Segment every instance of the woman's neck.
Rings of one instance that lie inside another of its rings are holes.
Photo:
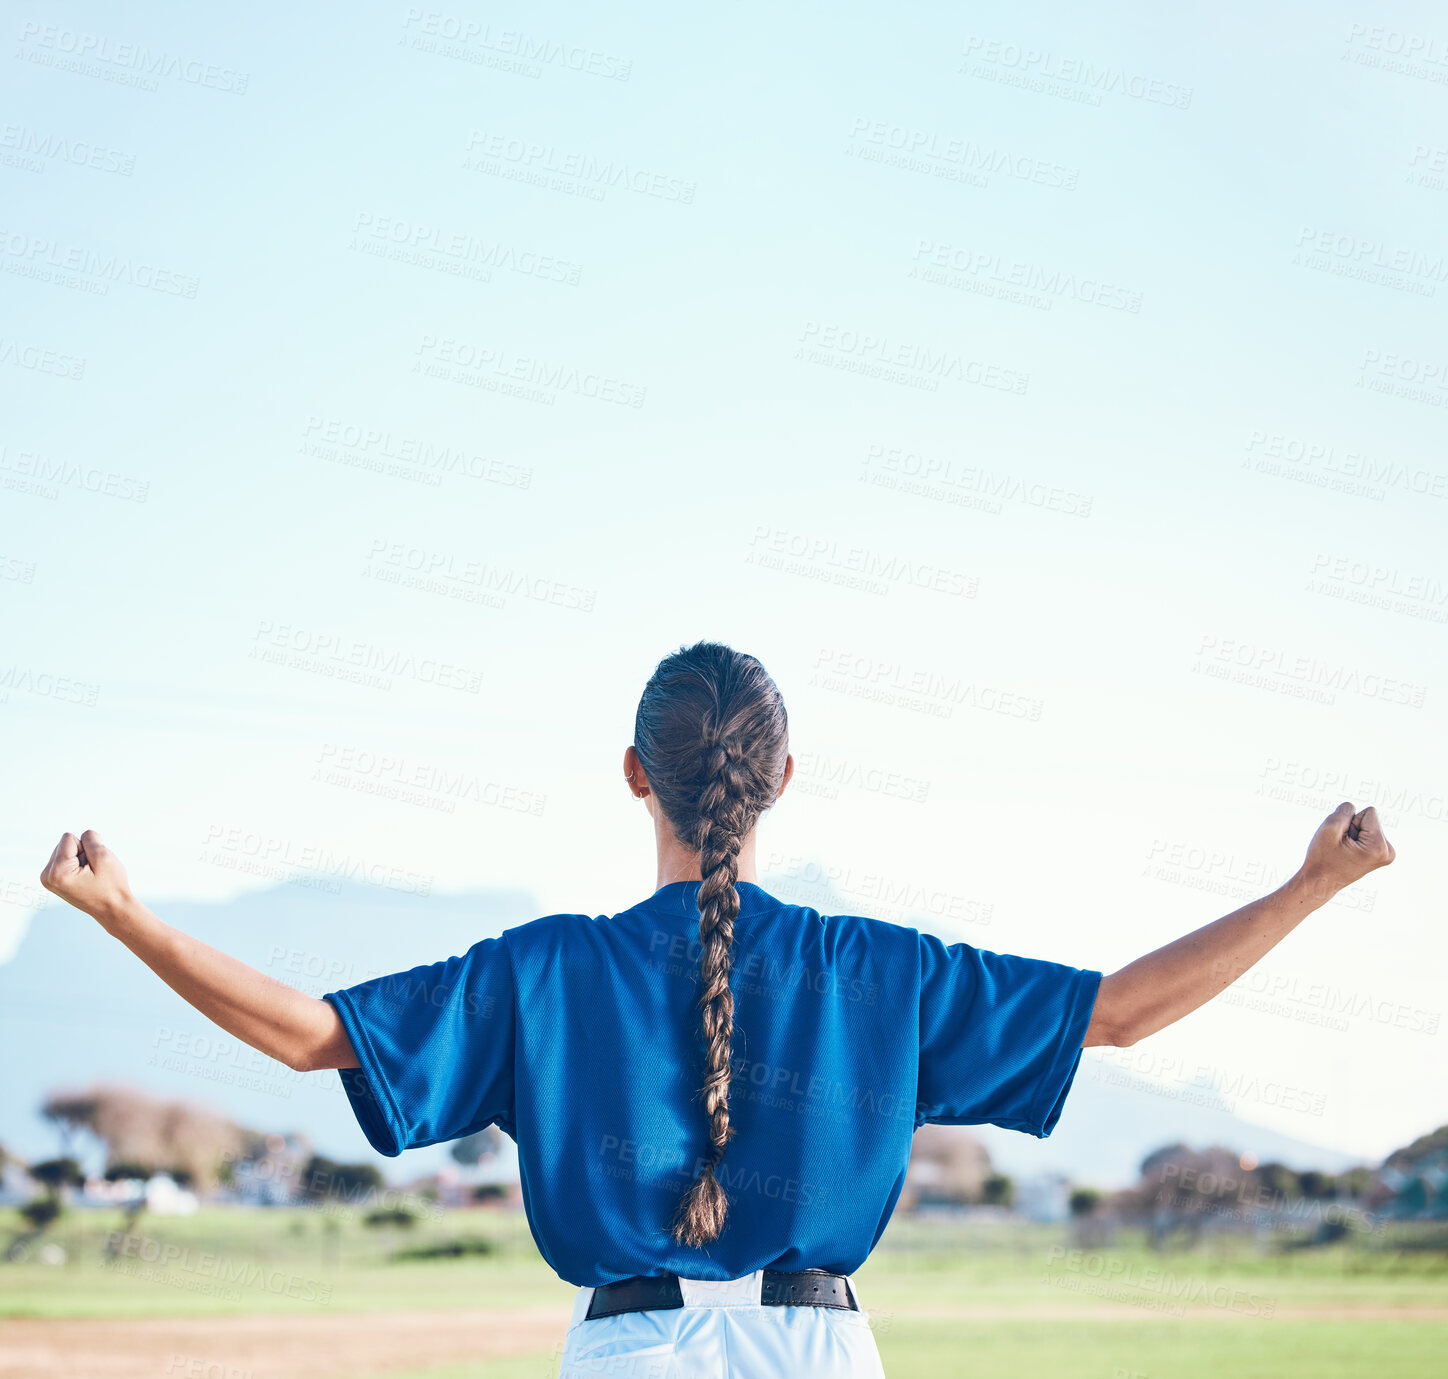
[[[685,848],[671,833],[669,837],[657,837],[656,889],[673,882],[702,880],[700,852]],[[742,843],[738,860],[738,880],[757,884],[757,873],[755,853],[755,830],[751,830]]]

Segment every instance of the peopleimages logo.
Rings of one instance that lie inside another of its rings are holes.
[[[908,170],[985,187],[991,174],[1000,174],[1048,188],[1076,191],[1080,170],[1045,159],[974,141],[858,116],[849,131],[852,144],[845,152],[868,161],[885,162]]]
[[[285,876],[294,870],[315,878],[368,884],[409,894],[430,895],[434,877],[312,842],[299,842],[227,825],[214,823],[209,825],[200,860],[244,870],[258,870],[263,874]],[[243,861],[255,865],[247,868],[236,864]]]
[[[156,91],[158,77],[169,78],[231,94],[245,95],[250,74],[133,42],[117,42],[108,37],[55,25],[25,21],[18,40],[23,46],[18,54],[42,65],[95,76]]]
[[[49,374],[75,381],[82,381],[88,360],[84,357],[68,354],[50,347],[0,336],[0,363],[27,370]]]
[[[113,282],[168,295],[195,299],[199,286],[198,278],[123,255],[104,253],[87,247],[61,244],[44,237],[0,227],[0,269],[44,281],[54,281],[67,287],[84,281],[103,296]]]
[[[970,506],[998,515],[1004,511],[1004,502],[1018,502],[1026,506],[1084,518],[1090,516],[1095,497],[946,456],[926,455],[900,447],[872,443],[862,463],[861,479],[871,484]]]
[[[928,391],[937,392],[941,381],[963,382],[1023,395],[1029,384],[1029,374],[986,361],[966,359],[956,351],[903,341],[891,340],[888,336],[810,320],[801,333],[795,358],[907,384]]]
[[[112,1231],[106,1235],[106,1246],[111,1257],[139,1261],[156,1266],[156,1272],[146,1276],[154,1282],[176,1282],[169,1274],[171,1270],[224,1285],[233,1285],[233,1301],[240,1296],[235,1286],[253,1287],[281,1296],[324,1304],[331,1302],[332,1285],[246,1261],[231,1259],[222,1254],[120,1231]]]
[[[687,205],[693,204],[697,183],[620,159],[602,159],[582,151],[561,149],[552,144],[499,132],[473,129],[466,146],[464,166],[476,171],[505,172],[516,180],[525,180],[562,190],[572,186],[588,194],[590,199],[603,200],[608,190],[619,189],[660,200]]]
[[[814,568],[822,574],[833,572],[856,576],[869,592],[888,593],[891,588],[904,585],[943,594],[973,598],[978,591],[978,577],[952,569],[863,546],[844,544],[832,537],[760,524],[755,527],[746,557],[747,562],[792,572],[804,572]]]
[[[736,991],[769,996],[776,992],[792,989],[874,1005],[879,997],[879,984],[860,977],[848,977],[824,968],[812,968],[802,961],[785,962],[762,951],[751,951],[740,941],[736,941],[732,969]],[[699,939],[680,932],[654,930],[649,947],[651,963],[669,973],[697,981],[703,949]],[[665,957],[671,960],[669,966],[662,966]]]
[[[685,1146],[656,1144],[605,1133],[601,1138],[598,1152],[606,1175],[616,1179],[645,1182],[675,1193],[682,1186],[673,1179],[693,1180],[704,1168],[708,1161]],[[801,1206],[821,1205],[828,1196],[828,1186],[749,1169],[727,1159],[714,1167],[715,1176],[730,1194],[748,1193]]]
[[[366,252],[404,255],[406,261],[425,267],[439,267],[449,271],[473,270],[488,276],[494,268],[571,285],[580,283],[582,264],[498,241],[403,218],[359,210],[353,219],[351,247]]]
[[[1419,708],[1423,706],[1427,687],[1340,664],[1327,663],[1309,655],[1296,655],[1271,645],[1205,634],[1201,637],[1193,670],[1220,678],[1271,689],[1289,688],[1300,697],[1309,697],[1330,705],[1338,692]]]
[[[527,355],[518,355],[502,347],[487,346],[426,333],[417,348],[413,371],[498,391],[531,390],[530,400],[550,402],[560,393],[568,393],[596,401],[638,408],[644,405],[646,388],[599,373]]]
[[[1137,1294],[1156,1294],[1177,1303],[1194,1303],[1265,1318],[1275,1316],[1275,1300],[1269,1296],[1237,1288],[1208,1279],[1177,1275],[1171,1271],[1155,1265],[1144,1266],[1132,1260],[1053,1245],[1049,1251],[1047,1281],[1052,1281],[1049,1269],[1059,1269],[1066,1274],[1094,1280]]]
[[[1069,300],[1139,315],[1142,301],[1142,292],[1121,287],[1094,275],[1046,267],[995,253],[920,237],[912,257],[914,263],[910,276],[949,286],[956,280],[974,280],[991,288],[989,295],[999,295],[1002,300],[1016,300],[1009,292],[995,293],[995,288],[1016,290],[1024,304],[1034,305],[1038,298],[1048,311],[1055,299]]]
[[[923,711],[937,717],[949,717],[956,705],[1038,722],[1043,711],[1043,701],[1007,688],[925,668],[913,668],[882,658],[827,646],[817,652],[808,685],[873,700],[889,705]]]
[[[475,694],[481,691],[481,672],[446,662],[312,628],[260,620],[248,657],[273,664],[390,689],[395,679],[404,678],[421,684]]]
[[[409,7],[405,15],[403,44],[413,49],[519,72],[524,75],[536,75],[543,67],[552,66],[579,74],[624,82],[628,81],[632,70],[632,59],[516,29],[495,27],[491,24],[435,10]]]
[[[1074,90],[1076,98],[1087,104],[1099,104],[1101,94],[1117,94],[1151,104],[1186,110],[1190,107],[1194,88],[1131,71],[1126,68],[1055,51],[974,35],[966,40],[960,74],[985,78],[1057,96],[1069,96]]]
[[[121,150],[90,140],[74,138],[9,122],[0,125],[0,150],[9,150],[8,154],[0,155],[0,162],[25,166],[34,171],[43,171],[47,160],[82,168],[124,176],[133,175],[136,156],[134,152]]]

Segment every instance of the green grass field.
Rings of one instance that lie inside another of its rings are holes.
[[[1073,1251],[1065,1228],[899,1219],[856,1279],[891,1379],[938,1375],[1129,1379],[1407,1377],[1448,1375],[1448,1255],[1387,1241],[1372,1249],[1349,1245],[1285,1252],[1236,1236],[1159,1256],[1132,1238],[1098,1250]],[[357,1218],[303,1210],[248,1211],[212,1208],[190,1218],[143,1219],[115,1263],[104,1264],[101,1251],[117,1214],[72,1212],[46,1237],[66,1250],[65,1263],[41,1263],[38,1258],[0,1265],[0,1316],[43,1319],[338,1314],[382,1314],[486,1308],[505,1319],[525,1309],[567,1310],[574,1293],[539,1258],[521,1214],[481,1209],[447,1214],[406,1231],[366,1229]],[[542,1379],[557,1368],[549,1348],[535,1343],[517,1354],[476,1364],[389,1369],[397,1379]],[[494,1253],[458,1259],[395,1262],[395,1249],[460,1237],[486,1238]]]

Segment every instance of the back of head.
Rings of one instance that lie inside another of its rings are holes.
[[[638,705],[633,744],[659,806],[682,845],[700,852],[700,1006],[706,1070],[701,1093],[709,1118],[709,1152],[702,1167],[680,1202],[672,1231],[678,1241],[695,1247],[718,1238],[727,1215],[727,1200],[715,1174],[733,1132],[729,1116],[733,999],[729,984],[733,927],[739,911],[738,858],[743,840],[780,793],[788,750],[787,716],[779,690],[758,659],[718,643],[702,641],[671,654],[658,664]]]

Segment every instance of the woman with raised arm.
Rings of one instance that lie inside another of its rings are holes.
[[[311,998],[164,924],[134,897],[121,864],[93,831],[64,835],[40,877],[46,888],[87,912],[203,1014],[241,1040],[297,1070],[338,1069],[365,1137],[385,1156],[497,1125],[517,1142],[527,1216],[543,1257],[577,1290],[561,1376],[881,1376],[879,1354],[851,1277],[881,1236],[903,1185],[913,1132],[924,1123],[994,1124],[1045,1137],[1056,1125],[1085,1045],[1130,1045],[1190,1013],[1227,987],[1336,892],[1395,857],[1373,811],[1340,804],[1315,832],[1301,868],[1279,889],[1110,974],[982,950],[873,918],[823,914],[773,898],[756,881],[756,826],[793,775],[784,701],[757,659],[705,640],[666,656],[645,685],[622,771],[654,822],[656,886],[641,902],[616,915],[552,914],[480,941],[462,955]]]

